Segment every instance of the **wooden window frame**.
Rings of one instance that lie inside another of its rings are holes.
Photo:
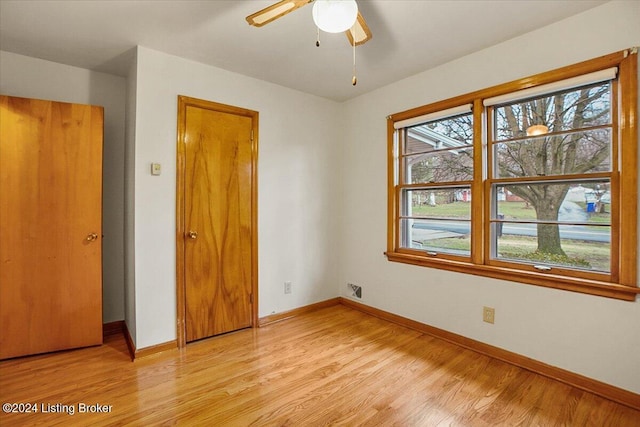
[[[388,192],[387,259],[391,261],[417,265],[547,287],[624,300],[633,301],[639,293],[637,260],[638,254],[637,210],[638,194],[638,69],[637,48],[617,52],[597,58],[405,111],[391,115],[387,119]],[[606,69],[612,67],[618,67],[618,74],[612,83],[613,91],[617,92],[617,105],[612,107],[614,126],[617,121],[617,141],[612,155],[616,157],[611,175],[612,182],[617,181],[612,199],[620,201],[619,205],[612,206],[611,245],[612,257],[610,274],[602,275],[568,269],[555,268],[550,272],[540,272],[531,265],[501,262],[489,257],[489,230],[491,181],[487,175],[488,160],[487,109],[482,103],[485,99]],[[471,188],[473,196],[471,202],[471,261],[441,254],[428,256],[425,252],[400,247],[400,233],[399,218],[401,211],[398,156],[395,123],[469,103],[473,104],[474,156],[474,178]],[[620,197],[623,193],[627,197],[623,210]]]

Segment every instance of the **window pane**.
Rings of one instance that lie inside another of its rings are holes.
[[[552,132],[559,132],[569,130],[576,130],[588,127],[611,124],[610,104],[611,94],[611,85],[609,81],[601,84],[574,89],[527,101],[521,101],[508,105],[495,108],[494,134],[494,140],[500,140],[523,137],[527,136],[527,129],[533,125],[545,125]]]
[[[471,215],[471,192],[469,187],[463,187],[459,188],[443,188],[431,190],[403,190],[404,206],[403,216],[457,219],[470,219]]]
[[[435,150],[469,146],[472,145],[473,131],[473,119],[471,113],[459,116],[451,117],[439,121],[429,122],[415,126],[406,129],[406,134],[404,152],[406,154],[431,152]]]
[[[534,264],[549,264],[581,269],[608,272],[610,267],[611,218],[610,213],[610,184],[608,180],[582,182],[521,184],[497,186],[493,192],[494,202],[497,207],[492,213],[491,236],[493,244],[492,257]],[[577,225],[559,224],[554,222],[572,223]],[[533,223],[522,223],[529,220]]]
[[[495,160],[494,175],[499,178],[512,177],[525,177],[591,173],[611,171],[611,128],[600,128],[591,130],[575,132],[557,135],[548,135],[511,142],[499,143],[494,145]]]
[[[597,227],[542,224],[523,224],[506,222],[493,224],[494,231],[493,236],[496,248],[494,258],[519,262],[536,265],[552,265],[568,268],[605,272],[609,272],[611,252],[610,247],[611,230],[609,226]],[[555,248],[551,245],[545,244],[545,236],[552,235],[559,232],[559,247]]]
[[[404,158],[404,163],[406,172],[405,176],[409,183],[449,182],[456,181],[473,180],[473,148],[464,148],[455,150],[437,151],[426,154],[411,155]]]
[[[443,220],[401,219],[402,243],[402,247],[407,248],[466,256],[470,256],[470,221]]]
[[[500,219],[516,221],[558,221],[572,223],[610,224],[611,201],[610,184],[608,180],[586,182],[521,184],[496,186],[493,194],[496,199],[497,210],[492,213],[493,219]]]

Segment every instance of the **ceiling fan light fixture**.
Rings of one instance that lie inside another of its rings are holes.
[[[317,27],[323,31],[331,33],[337,33],[344,32],[352,28],[356,21],[358,14],[358,7],[355,0],[315,0],[312,13],[313,19]]]

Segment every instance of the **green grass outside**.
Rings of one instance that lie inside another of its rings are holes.
[[[585,261],[593,270],[602,271],[609,271],[610,267],[610,245],[601,243],[592,243],[579,240],[563,240],[562,247],[569,260],[575,260],[560,264],[572,267],[578,266],[583,267]],[[519,260],[527,262],[530,258],[537,248],[537,239],[534,237],[522,236],[504,236],[499,239],[499,253],[501,257]],[[464,237],[458,237],[437,239],[420,242],[426,246],[433,248],[468,251],[470,247],[470,237],[466,236]]]
[[[413,215],[418,216],[426,216],[440,218],[462,218],[469,219],[471,206],[470,202],[455,202],[449,203],[438,204],[434,206],[424,205],[416,206],[412,207]],[[516,218],[520,220],[536,220],[536,213],[534,207],[528,207],[525,202],[500,202],[499,209],[505,220],[512,220]],[[596,224],[610,224],[610,213],[594,213],[589,216],[588,222]],[[577,203],[585,208],[586,204]]]
[[[427,205],[414,206],[412,209],[413,215],[418,216],[431,216],[441,218],[470,218],[471,206],[470,202],[453,202],[455,203],[439,204],[433,206]]]

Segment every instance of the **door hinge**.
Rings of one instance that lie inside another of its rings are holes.
[[[250,138],[253,143],[254,140],[254,130],[252,129],[251,131]]]

